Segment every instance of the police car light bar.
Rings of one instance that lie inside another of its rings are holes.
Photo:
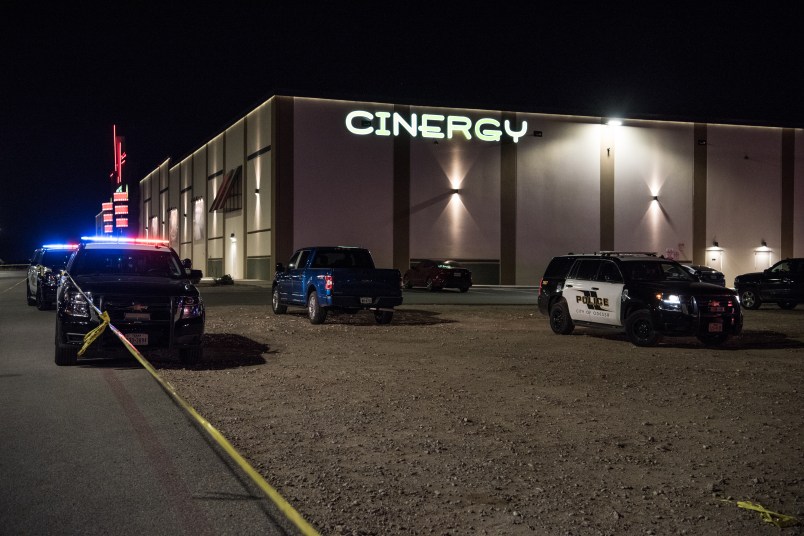
[[[93,237],[85,236],[80,239],[86,242],[102,242],[109,243],[132,244],[168,245],[169,245],[169,240],[161,239],[134,238],[126,237],[117,237],[97,236]]]
[[[47,244],[42,246],[42,248],[47,249],[62,249],[64,250],[75,249],[79,248],[77,244]]]

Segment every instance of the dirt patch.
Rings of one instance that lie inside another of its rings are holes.
[[[618,333],[578,329],[570,336],[556,336],[532,306],[402,306],[390,325],[380,327],[369,314],[330,316],[325,325],[312,326],[301,312],[274,316],[268,306],[226,306],[208,310],[208,346],[204,364],[196,371],[165,367],[161,373],[323,534],[778,534],[775,527],[728,501],[747,500],[801,519],[804,460],[804,305],[790,312],[772,308],[746,312],[744,336],[717,349],[704,348],[694,339],[666,339],[656,348],[636,348]],[[801,534],[801,525],[785,530],[784,534]]]

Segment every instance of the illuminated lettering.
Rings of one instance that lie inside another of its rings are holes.
[[[397,113],[394,113],[393,118],[393,130],[394,136],[398,136],[400,131],[399,130],[400,123],[405,129],[412,137],[416,137],[417,133],[417,114],[411,114],[410,122],[405,122],[403,118]]]
[[[375,129],[375,134],[381,136],[391,136],[391,131],[387,129],[386,124],[386,120],[391,116],[390,112],[375,112],[375,117],[379,118],[380,122],[379,128]]]
[[[429,122],[442,122],[446,118],[442,115],[432,114],[422,114],[421,119],[421,123],[418,130],[422,133],[422,138],[436,138],[440,139],[444,138],[444,134],[442,131],[440,126],[432,125]]]
[[[447,121],[447,138],[452,140],[454,132],[462,132],[467,140],[471,140],[472,136],[470,132],[472,122],[470,118],[462,116],[448,116]]]
[[[499,142],[505,133],[515,143],[527,133],[527,122],[523,121],[517,130],[508,119],[502,123],[496,119],[487,117],[478,119],[473,123],[471,118],[464,116],[446,116],[439,114],[411,114],[407,118],[397,112],[355,110],[346,114],[345,125],[348,131],[356,135],[398,136],[404,131],[412,138],[419,137],[431,139],[452,139],[461,133],[466,140],[471,140],[473,136],[482,141]]]
[[[371,125],[361,128],[355,127],[354,122],[355,118],[360,118],[370,122],[374,117],[371,113],[364,111],[353,111],[348,114],[346,118],[346,127],[351,132],[358,135],[365,135],[373,133],[374,129]]]
[[[517,143],[519,138],[525,135],[527,128],[527,123],[523,121],[522,126],[520,131],[512,131],[509,120],[505,120],[504,127],[507,134],[512,137],[514,143]]]
[[[501,131],[492,129],[482,129],[487,125],[491,125],[499,128],[500,124],[496,119],[488,118],[479,119],[475,124],[475,133],[478,138],[485,141],[499,141],[501,137]]]

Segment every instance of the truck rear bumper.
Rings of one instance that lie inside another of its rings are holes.
[[[402,300],[402,296],[388,296],[370,297],[348,296],[332,296],[328,305],[335,308],[350,309],[390,309],[401,304]]]

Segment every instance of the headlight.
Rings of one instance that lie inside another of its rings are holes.
[[[660,302],[660,307],[665,310],[670,311],[682,311],[682,303],[681,296],[674,294],[657,294],[656,297]]]
[[[65,303],[64,313],[76,317],[90,318],[90,306],[86,298],[79,291],[71,290],[67,292]],[[91,300],[91,293],[87,293],[87,297]]]
[[[203,304],[200,298],[196,298],[191,296],[183,297],[178,298],[177,307],[180,319],[184,319],[198,317],[202,315],[204,310]]]

